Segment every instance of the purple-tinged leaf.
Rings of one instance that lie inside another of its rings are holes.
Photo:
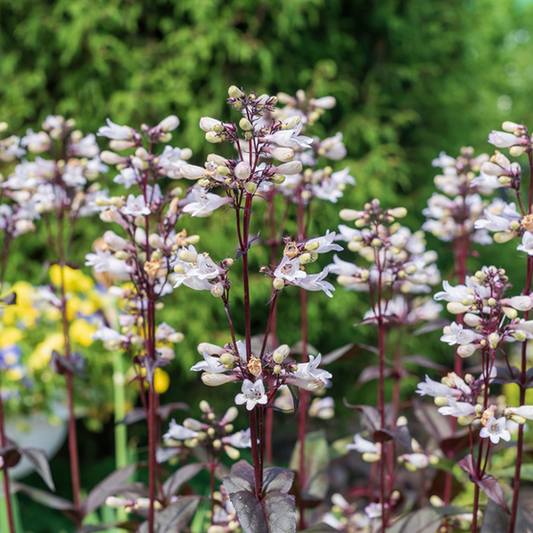
[[[448,371],[447,367],[439,364],[421,355],[410,355],[402,357],[402,362],[407,363],[413,363],[423,367],[433,369],[443,373]]]
[[[156,368],[161,367],[168,366],[171,361],[165,358],[153,359],[151,357],[145,356],[140,360],[141,364],[145,367],[146,371],[146,381],[152,388],[153,384],[153,379]]]
[[[372,380],[378,379],[380,373],[379,366],[373,365],[375,366],[367,366],[361,373],[358,378],[356,383],[356,387],[361,386]],[[393,374],[393,370],[389,368],[385,368],[383,373],[385,377],[389,377]]]
[[[471,453],[458,462],[458,466],[469,475],[470,480],[476,484],[487,496],[503,509],[506,513],[510,513],[508,506],[504,497],[503,492],[497,480],[494,476],[486,474],[481,478],[479,476],[477,470],[477,464]]]
[[[428,322],[413,332],[413,335],[416,336],[434,331],[440,329],[442,329],[450,324],[449,320],[442,318],[438,318]]]
[[[413,452],[412,445],[412,439],[409,430],[407,426],[398,426],[393,428],[387,427],[381,429],[374,433],[374,439],[380,441],[384,441],[392,439],[395,440],[408,450],[411,454]]]
[[[61,355],[53,349],[49,365],[53,372],[62,375],[68,374],[73,375],[83,380],[87,380],[89,376],[86,371],[87,359],[77,353],[73,354],[69,359]]]
[[[360,355],[362,350],[358,344],[351,343],[330,352],[322,357],[322,365],[327,365],[335,361],[340,360],[350,360]]]
[[[182,402],[172,402],[172,403],[161,405],[158,410],[157,413],[159,417],[162,421],[167,420],[173,410],[189,410],[189,406]],[[130,410],[122,420],[116,422],[116,424],[124,424],[129,425],[146,419],[146,413],[143,407],[138,407]]]
[[[509,529],[509,515],[497,504],[491,499],[489,499],[483,514],[483,521],[480,533],[496,533],[507,532]],[[526,533],[522,530],[517,530],[522,533]]]
[[[92,489],[87,496],[82,505],[84,515],[88,514],[102,506],[108,496],[116,496],[126,484],[128,480],[133,474],[137,468],[135,464],[132,464],[115,471],[109,475]]]
[[[163,484],[163,492],[166,498],[168,499],[179,491],[182,485],[197,475],[206,466],[201,463],[191,463],[180,468],[171,475]]]
[[[433,404],[429,404],[419,400],[414,400],[414,410],[415,416],[429,434],[438,442],[452,435],[452,430],[450,422],[447,417],[442,416],[438,411],[438,408]]]
[[[397,520],[391,527],[387,528],[386,533],[437,533],[441,526],[443,518],[441,514],[437,512],[434,508],[428,507],[411,513]]]
[[[68,517],[75,522],[81,515],[74,504],[68,500],[59,497],[43,490],[29,486],[13,480],[12,485],[15,490],[24,493],[34,501],[46,507],[63,512]]]
[[[375,407],[364,405],[351,405],[344,401],[345,405],[348,407],[356,409],[362,412],[364,419],[365,425],[369,432],[374,433],[381,428],[381,419],[379,411]]]
[[[55,491],[55,487],[52,476],[46,453],[42,450],[34,448],[21,448],[20,450],[23,457],[27,459],[46,484],[50,490]]]
[[[162,405],[158,409],[157,414],[158,412],[159,417],[162,421],[166,420],[174,410],[189,410],[189,406],[183,402],[174,402]]]
[[[507,367],[509,366],[503,366],[498,368],[497,369],[497,377],[492,380],[493,383],[498,384],[505,384],[512,383],[521,384],[521,373],[519,369],[515,366]]]
[[[15,292],[12,292],[0,300],[0,303],[2,303],[6,306],[15,305],[17,300],[17,296]]]
[[[157,512],[155,516],[155,533],[171,533],[180,532],[187,528],[193,518],[200,501],[200,496],[179,496],[177,500],[162,510]],[[148,522],[144,521],[138,529],[138,533],[148,533]]]
[[[246,462],[242,460],[232,467],[230,475],[223,479],[224,486],[229,495],[245,533],[294,533],[296,529],[295,508],[295,500],[293,496],[286,493],[292,485],[293,473],[276,467],[266,470],[264,476],[265,487],[260,499],[255,497],[255,480],[253,468]]]
[[[302,354],[303,350],[303,341],[299,339],[294,345],[290,347],[290,353],[293,354],[298,354],[298,355]],[[307,355],[312,354],[318,354],[319,352],[315,347],[308,343],[306,345],[306,351]]]

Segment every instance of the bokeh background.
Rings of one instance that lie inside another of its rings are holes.
[[[406,223],[415,231],[423,221],[421,211],[434,188],[431,161],[442,150],[456,156],[461,146],[473,146],[477,153],[492,151],[486,141],[488,132],[507,120],[531,124],[533,72],[533,4],[524,0],[263,0],[0,0],[0,119],[19,135],[29,127],[36,129],[49,113],[75,118],[80,130],[93,133],[109,116],[115,123],[132,125],[155,124],[172,112],[182,119],[172,143],[194,149],[193,163],[202,164],[210,148],[197,124],[202,115],[228,120],[231,112],[225,103],[228,85],[234,84],[261,93],[294,92],[303,88],[310,96],[334,95],[338,105],[316,127],[319,134],[342,132],[349,156],[339,166],[349,165],[357,183],[337,205],[322,206],[314,214],[311,235],[336,229],[340,207],[358,207],[375,196],[392,208],[403,204],[410,210]],[[177,291],[167,299],[164,318],[186,336],[170,369],[171,385],[163,400],[189,402],[194,412],[203,397],[224,409],[231,404],[234,390],[206,389],[188,369],[198,357],[195,347],[201,341],[224,343],[229,339],[222,307],[208,294]],[[368,307],[364,296],[338,290],[332,301],[317,293],[310,294],[310,343],[324,354],[350,342],[374,343],[374,333],[369,327],[352,328]],[[374,383],[354,388],[358,375],[369,363],[369,354],[333,364],[334,385],[329,393],[337,399],[337,416],[326,425],[331,439],[348,435],[354,413],[343,407],[342,398],[354,403],[375,403]],[[103,417],[99,425],[79,421],[82,482],[87,490],[113,469],[113,418]],[[38,284],[49,254],[43,237],[16,242],[7,277],[11,281],[26,279]],[[234,234],[218,211],[211,219],[187,221],[188,232],[201,234],[201,246],[216,260],[234,252]],[[71,530],[69,522],[20,496],[25,529],[34,533]],[[299,307],[296,300],[284,293],[280,313],[279,339],[290,344],[298,340]],[[438,341],[439,332],[408,340],[407,350],[447,363],[451,355]],[[269,285],[257,275],[253,297],[253,331],[259,334],[266,320]],[[103,233],[104,227],[98,221],[78,228],[73,257],[81,266],[93,240]],[[278,417],[275,450],[280,461],[286,460],[295,439],[293,419]],[[487,263],[503,264],[519,284],[522,268],[513,269],[514,249],[496,256],[487,250],[470,259],[470,270]],[[59,494],[69,498],[68,451],[65,445],[51,463]],[[439,262],[444,278],[452,266],[451,249],[429,236],[428,247],[439,250]],[[141,428],[131,427],[128,435],[143,448],[145,436]],[[253,268],[268,263],[268,254],[256,247]],[[415,378],[404,380],[405,393],[413,390]],[[109,187],[114,173],[101,180]],[[41,487],[36,476],[26,481]],[[261,229],[261,216],[258,212],[256,231]],[[294,231],[294,219],[287,228]]]

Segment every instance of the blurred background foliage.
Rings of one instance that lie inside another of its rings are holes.
[[[173,112],[183,121],[171,142],[194,149],[193,163],[201,164],[211,149],[197,125],[204,114],[226,120],[230,117],[225,101],[229,84],[272,94],[304,89],[312,96],[335,95],[338,105],[314,128],[317,134],[343,133],[349,156],[337,166],[349,165],[358,183],[335,205],[315,205],[311,234],[318,234],[337,226],[340,207],[358,207],[375,196],[388,206],[406,205],[410,212],[406,223],[415,231],[423,221],[421,211],[433,189],[431,160],[443,149],[455,157],[463,144],[491,152],[485,137],[504,120],[531,123],[530,89],[533,78],[533,13],[529,1],[495,0],[249,0],[0,0],[0,120],[6,120],[15,134],[38,126],[48,113],[74,117],[83,132],[94,132],[108,117],[122,125],[154,124]],[[222,306],[209,295],[182,289],[169,297],[161,317],[186,335],[171,369],[172,384],[165,399],[190,401],[194,409],[202,397],[224,407],[232,402],[232,388],[206,389],[188,369],[198,357],[195,347],[201,340],[224,344],[228,337]],[[338,290],[331,301],[321,293],[309,296],[310,343],[324,353],[353,341],[374,344],[374,333],[369,327],[352,328],[368,307],[365,296]],[[371,355],[333,364],[334,386],[330,392],[337,400],[338,414],[345,422],[353,420],[352,411],[343,411],[342,396],[355,403],[375,403],[375,383],[355,388],[354,383]],[[112,467],[112,422],[106,423],[100,436],[80,438],[84,486],[91,487]],[[234,253],[234,233],[223,213],[217,212],[209,220],[185,220],[189,234],[201,234],[200,248],[217,260]],[[48,253],[43,235],[18,241],[7,278],[39,282]],[[282,295],[278,333],[281,342],[294,343],[299,339],[299,305],[294,290]],[[453,355],[437,341],[439,332],[405,341],[405,353],[418,353],[445,362]],[[81,265],[90,243],[105,231],[98,220],[77,229],[73,260]],[[254,330],[259,334],[266,320],[269,285],[258,274],[253,296]],[[428,247],[438,249],[444,278],[452,267],[450,248],[430,237]],[[279,418],[278,439],[295,441],[290,418]],[[515,280],[522,280],[522,263],[513,267],[514,250],[502,259]],[[471,269],[497,261],[489,249],[471,260]],[[268,251],[255,247],[253,269],[268,262]],[[332,421],[330,436],[346,436],[347,426]],[[56,468],[59,489],[69,487]],[[66,448],[53,463],[64,465]],[[414,381],[406,380],[404,388],[412,393]],[[142,440],[142,430],[132,429],[130,433]],[[257,231],[261,230],[262,212],[258,210]],[[101,181],[108,187],[114,173]],[[36,522],[28,530],[40,531]],[[242,303],[235,298],[237,312]]]

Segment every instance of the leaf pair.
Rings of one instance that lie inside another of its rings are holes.
[[[295,501],[294,496],[288,494],[293,482],[294,473],[278,467],[272,467],[265,470],[263,478],[263,492],[258,499],[255,495],[255,477],[253,468],[245,461],[241,460],[232,467],[229,475],[223,479],[224,486],[229,495],[245,533],[292,533],[296,532]]]

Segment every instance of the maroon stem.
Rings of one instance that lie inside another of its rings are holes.
[[[211,500],[211,525],[214,525],[215,503],[214,493],[215,491],[215,472],[216,468],[215,459],[215,454],[213,450],[212,460],[210,464],[210,478]]]
[[[156,457],[156,434],[157,430],[156,417],[156,395],[153,381],[149,383],[149,402],[148,423],[149,441],[148,460],[149,492],[148,527],[149,533],[154,533],[155,511],[156,477],[156,470],[157,466]],[[147,320],[148,324],[147,337],[147,357],[155,360],[155,301],[149,296],[147,310]]]
[[[244,301],[245,323],[245,339],[247,355],[247,361],[249,361],[252,355],[251,340],[251,320],[250,297],[249,274],[248,249],[250,219],[253,195],[245,193],[245,203],[243,215],[242,236],[238,227],[239,239],[243,265],[243,279]],[[249,411],[249,421],[251,434],[253,466],[254,470],[255,486],[255,494],[258,499],[261,497],[262,489],[262,480],[263,474],[260,457],[260,444],[258,444],[257,417],[257,407]],[[240,215],[238,211],[237,218],[239,220]]]
[[[80,472],[77,441],[76,422],[74,406],[73,375],[67,371],[66,376],[67,401],[69,414],[68,427],[68,437],[70,462],[72,483],[73,499],[77,511],[75,520],[77,528],[81,528],[82,522],[80,499]],[[62,210],[58,219],[58,241],[59,263],[61,278],[60,288],[61,294],[61,309],[63,332],[65,348],[65,358],[70,360],[71,356],[70,349],[69,326],[67,311],[67,303],[64,272],[65,264],[63,236],[64,224],[64,215]]]
[[[2,465],[3,476],[4,496],[7,514],[9,529],[9,533],[15,533],[14,521],[13,517],[9,477],[7,464],[4,462],[3,467]],[[4,427],[3,402],[1,392],[1,385],[0,388],[0,443],[3,449],[6,447],[6,439]]]
[[[304,490],[307,482],[305,468],[305,440],[307,421],[307,410],[308,396],[307,391],[301,388],[299,411],[299,434],[298,438],[299,446],[299,464],[298,469],[300,488]],[[302,288],[300,290],[301,312],[301,327],[302,345],[301,362],[305,364],[308,360],[307,346],[308,342],[307,296],[306,290]],[[301,194],[300,194],[298,203],[297,212],[298,240],[302,243],[306,238],[305,213],[305,206]],[[302,502],[299,506],[300,522],[299,526],[301,530],[305,530],[305,507]]]
[[[514,533],[516,525],[520,487],[520,480],[524,442],[524,426],[520,425],[518,431],[517,452],[517,456],[513,486],[513,499],[512,503],[509,533]],[[526,372],[527,368],[527,340],[522,343],[521,364],[520,399],[520,405],[524,405],[527,380]],[[528,215],[532,214],[533,190],[533,159],[531,146],[528,151],[528,155],[530,171],[530,183],[528,201]],[[527,261],[526,283],[522,294],[526,295],[530,293],[533,273],[533,258],[529,255]],[[524,315],[525,320],[528,320],[529,313],[526,311]]]
[[[384,389],[384,370],[385,348],[385,327],[381,313],[381,297],[378,296],[378,306],[379,311],[378,320],[378,338],[379,360],[378,400],[378,408],[380,416],[381,427],[385,428],[385,412]],[[387,465],[386,456],[387,447],[385,442],[382,443],[380,462],[380,501],[382,509],[382,531],[385,531],[388,522],[387,518],[386,501],[386,494],[385,473]],[[379,282],[381,285],[381,278]]]

